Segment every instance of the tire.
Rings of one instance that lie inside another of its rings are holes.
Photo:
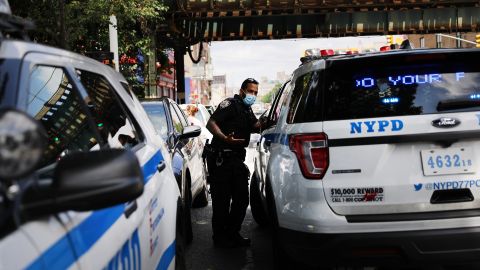
[[[177,205],[176,227],[176,231],[175,236],[176,234],[175,245],[175,270],[186,270],[185,255],[185,241],[184,237],[185,233],[185,224],[183,219],[182,218],[182,214],[184,211],[182,205],[181,198],[179,198]]]
[[[269,219],[267,214],[263,206],[263,205],[260,192],[259,183],[255,173],[253,173],[250,185],[250,204],[252,215],[256,223],[260,226],[265,226],[269,225]]]
[[[193,202],[192,207],[197,208],[199,208],[204,207],[208,205],[208,194],[207,185],[205,182],[204,184],[201,191],[196,197]]]

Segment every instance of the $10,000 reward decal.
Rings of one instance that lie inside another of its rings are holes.
[[[351,203],[360,202],[380,202],[384,201],[384,191],[383,187],[369,187],[365,188],[330,188],[330,197],[332,202],[337,203],[346,203],[353,202]]]

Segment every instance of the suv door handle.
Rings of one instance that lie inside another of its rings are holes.
[[[264,146],[265,148],[269,148],[271,145],[272,141],[266,140],[264,142]]]
[[[158,172],[162,172],[166,167],[166,165],[165,161],[161,161],[157,166],[157,170]]]

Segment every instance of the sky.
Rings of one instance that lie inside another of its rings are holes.
[[[211,43],[210,51],[213,65],[213,75],[226,75],[227,87],[239,88],[242,82],[245,78],[252,77],[258,80],[263,76],[265,76],[272,80],[276,78],[276,73],[283,71],[290,75],[300,64],[300,59],[304,54],[305,49],[313,48],[332,49],[342,49],[347,50],[353,48],[375,48],[378,50],[381,46],[386,45],[386,40],[385,36],[369,36],[363,37],[326,38],[308,39],[263,40],[249,41],[216,41]]]

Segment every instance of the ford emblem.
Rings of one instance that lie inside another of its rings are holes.
[[[455,118],[443,117],[432,121],[432,125],[435,127],[440,128],[451,128],[457,126],[461,123],[460,120],[459,120]]]

